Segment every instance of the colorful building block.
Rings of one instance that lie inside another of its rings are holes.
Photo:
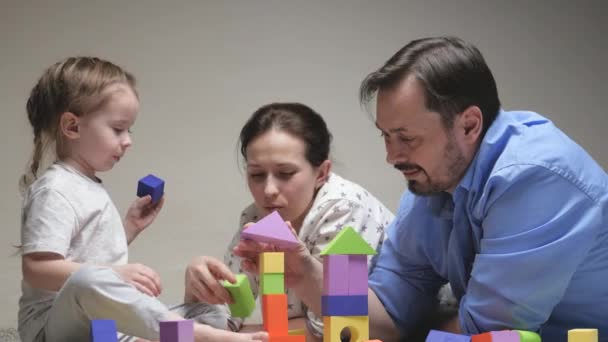
[[[336,236],[319,255],[331,255],[335,254],[346,255],[375,255],[376,251],[351,227],[345,227]]]
[[[323,319],[324,327],[323,342],[341,342],[340,335],[344,328],[349,328],[351,335],[350,342],[363,342],[369,340],[369,320],[368,316],[325,316]]]
[[[151,174],[150,174],[138,180],[137,195],[138,197],[142,197],[147,195],[151,195],[152,199],[152,203],[157,203],[162,197],[164,193],[164,188],[165,182],[161,179]]]
[[[264,330],[267,331],[270,336],[288,336],[288,323],[287,300],[287,295],[283,293],[284,294],[267,294],[262,296],[262,314]]]
[[[324,284],[323,289],[323,295],[349,295],[349,255],[328,255],[323,257],[323,273],[324,271],[323,280]]]
[[[267,273],[265,274],[260,274],[260,285],[262,294],[285,294],[284,279],[284,273],[275,273],[271,274]]]
[[[517,330],[513,330],[516,331],[520,336],[520,342],[541,342],[541,337],[537,333],[529,331]]]
[[[299,242],[277,211],[273,211],[272,213],[266,216],[254,224],[245,229],[241,233],[241,239],[249,239],[261,242],[267,243],[286,248],[293,248],[298,246]]]
[[[160,321],[160,342],[194,342],[194,325],[192,320],[181,320],[177,321]]]
[[[260,254],[260,273],[284,273],[284,252],[265,252]]]
[[[471,341],[474,342],[492,342],[492,337],[491,332],[488,332],[484,333],[471,336]]]
[[[568,331],[568,342],[598,342],[598,329],[572,329]]]
[[[255,300],[253,295],[248,277],[244,274],[236,274],[236,283],[234,284],[227,281],[223,281],[222,284],[230,293],[235,303],[229,305],[232,317],[240,317],[244,318],[250,316],[255,307]]]
[[[491,334],[492,338],[492,342],[520,342],[520,336],[518,332],[517,331],[509,330],[504,330],[500,331],[492,331]]]
[[[472,337],[465,335],[456,334],[440,331],[434,330],[430,330],[430,331],[425,340],[425,342],[470,342]]]
[[[322,316],[363,316],[368,315],[368,299],[367,294],[356,296],[349,295],[343,296],[328,296],[326,295],[322,296]]]
[[[90,340],[93,342],[118,342],[116,323],[114,320],[100,319],[91,320],[90,331]]]
[[[348,261],[349,265],[348,272],[348,284],[349,288],[348,293],[350,295],[367,295],[368,291],[368,274],[367,255],[349,255]]]

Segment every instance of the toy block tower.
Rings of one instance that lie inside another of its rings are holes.
[[[324,281],[322,303],[322,311],[324,326],[324,342],[340,342],[340,334],[344,328],[349,328],[351,333],[350,341],[357,342],[367,341],[369,337],[368,298],[368,277],[367,256],[376,254],[375,250],[351,227],[345,227],[328,245],[322,252],[324,268]]]
[[[160,321],[160,342],[194,342],[194,324],[192,320],[181,320],[177,321]]]
[[[269,336],[269,342],[305,342],[305,335],[290,335],[288,325],[288,309],[287,296],[285,292],[284,267],[284,252],[266,252],[260,254],[259,265],[260,290],[262,306],[263,325]],[[241,232],[241,238],[271,244],[285,248],[292,248],[298,246],[298,241],[280,215],[275,211]]]
[[[102,319],[97,319],[95,320],[91,320],[90,333],[90,340],[93,342],[118,342],[116,323],[114,320]]]

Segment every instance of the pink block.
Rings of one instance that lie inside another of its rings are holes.
[[[368,274],[367,255],[348,255],[348,273],[348,282],[349,286],[348,293],[350,295],[367,295],[368,291]]]
[[[349,267],[349,255],[327,255],[323,257],[323,262],[324,266],[323,271],[324,280],[323,293],[325,295],[348,295],[349,289],[348,277]]]
[[[277,211],[273,211],[272,213],[259,220],[258,222],[250,226],[241,232],[241,239],[249,239],[265,243],[268,243],[285,248],[290,248],[298,246],[299,242]]]
[[[520,336],[518,332],[509,330],[504,330],[502,331],[492,331],[491,334],[492,338],[492,342],[520,342]]]

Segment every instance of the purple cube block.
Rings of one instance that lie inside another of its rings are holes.
[[[324,272],[323,277],[324,284],[323,289],[323,295],[349,295],[349,255],[327,255],[323,257],[323,262],[324,266],[323,271]]]
[[[348,273],[348,285],[349,283],[348,295],[368,295],[368,274],[367,255],[348,255]]]
[[[193,330],[194,328],[192,320],[182,320],[178,321],[160,321],[160,342],[194,342],[194,335]]]
[[[142,197],[147,195],[151,195],[152,199],[152,203],[157,203],[162,197],[164,193],[164,186],[165,182],[161,179],[151,174],[142,178],[138,181],[137,196]]]
[[[94,320],[91,320],[90,333],[90,338],[92,342],[116,342],[118,341],[116,324],[114,320],[102,319],[98,319]]]
[[[466,335],[462,335],[444,332],[443,331],[431,330],[427,336],[425,342],[471,342],[471,337]]]
[[[517,331],[507,330],[503,330],[501,331],[493,331],[491,332],[492,342],[520,342],[520,336],[518,332]]]
[[[328,296],[326,295],[322,296],[322,316],[368,316],[368,296],[367,295],[351,296]]]

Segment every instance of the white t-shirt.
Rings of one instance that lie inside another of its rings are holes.
[[[313,256],[321,261],[320,253],[327,245],[340,231],[344,226],[351,226],[375,249],[379,248],[385,238],[385,230],[395,216],[375,197],[362,187],[335,174],[331,173],[327,182],[320,188],[312,205],[304,220],[298,236],[300,240],[304,242]],[[254,204],[250,204],[241,214],[239,229],[233,238],[224,257],[224,261],[234,273],[244,273],[240,267],[240,258],[233,255],[232,250],[240,240],[240,234],[244,223],[255,222],[262,218]],[[288,318],[307,316],[313,329],[318,333],[322,332],[322,321],[313,315],[294,294],[287,290],[288,298]],[[259,285],[258,276],[250,278],[253,293],[257,298]],[[240,323],[238,319],[232,321],[236,324]]]
[[[126,264],[128,257],[127,241],[121,217],[100,180],[92,180],[66,164],[58,162],[49,167],[40,178],[35,181],[25,193],[22,212],[21,242],[23,255],[38,252],[51,252],[62,256],[67,260],[79,263],[89,263],[99,265],[109,265]],[[19,302],[19,330],[23,341],[32,341],[46,324],[48,312],[57,292],[33,288],[23,279],[22,284],[22,295]]]

